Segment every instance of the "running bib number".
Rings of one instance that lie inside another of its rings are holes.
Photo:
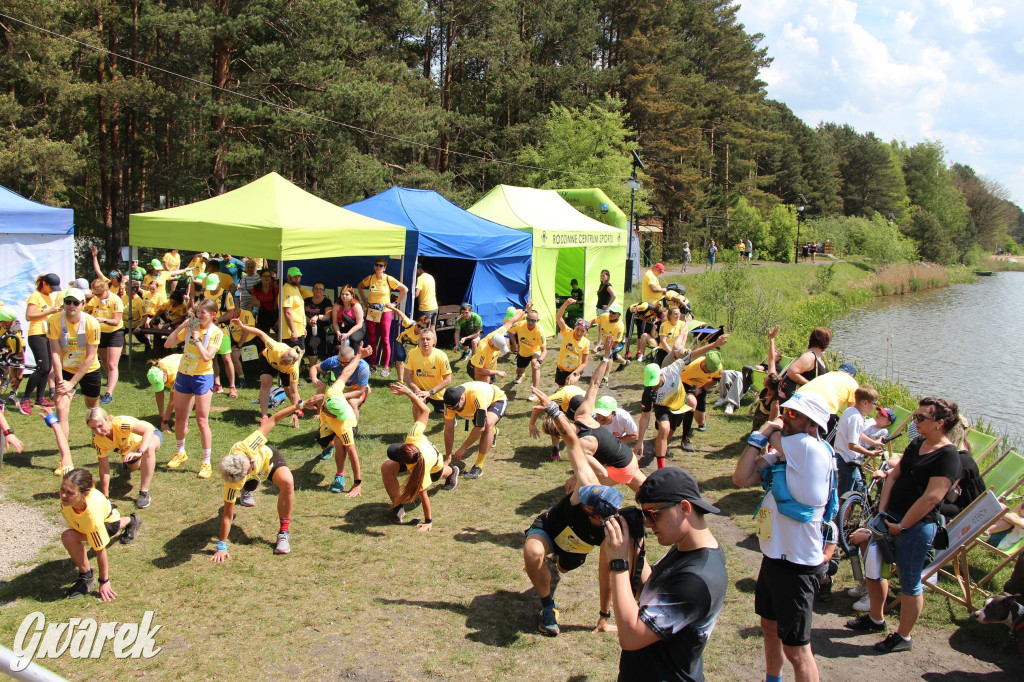
[[[78,368],[84,360],[86,352],[79,348],[67,349],[65,360],[65,364]]]
[[[757,536],[762,539],[770,540],[772,536],[771,525],[772,514],[771,510],[762,506],[758,511],[755,523],[756,531]]]
[[[570,553],[579,554],[586,554],[593,550],[594,546],[580,539],[571,529],[567,527],[553,539],[556,545],[562,550]]]
[[[255,345],[246,345],[241,347],[240,352],[241,361],[245,362],[254,361],[258,359],[258,351]]]
[[[366,321],[377,323],[382,319],[383,311],[383,307],[378,307],[380,304],[371,304],[368,309],[366,315]]]

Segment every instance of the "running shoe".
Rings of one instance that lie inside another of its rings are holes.
[[[492,447],[496,447],[497,439],[499,434],[499,430],[497,426],[495,426],[492,441]]]
[[[684,439],[681,444],[681,449],[688,452],[692,452],[695,451],[695,447],[692,444],[689,439]]]
[[[188,460],[188,457],[186,453],[182,451],[174,454],[172,458],[168,462],[166,466],[170,469],[176,469],[180,467],[184,462]]]
[[[454,490],[457,486],[460,473],[460,468],[452,466],[453,473],[446,478],[446,482],[442,487],[443,490],[447,490],[449,491]]]
[[[98,585],[91,570],[88,574],[79,574],[78,578],[75,583],[65,594],[65,598],[72,599],[86,596]]]
[[[550,461],[560,461],[561,459],[559,448],[555,446],[551,448],[551,452],[549,457]]]
[[[212,473],[212,467],[210,463],[204,462],[201,467],[196,477],[202,479],[207,479],[211,477]]]
[[[464,351],[460,358],[458,362],[462,362],[468,359],[472,353],[471,349],[466,351]]]
[[[723,397],[718,399],[715,404],[716,407],[721,407],[726,404],[727,400]]]
[[[290,535],[289,531],[281,530],[277,536],[277,543],[275,547],[274,554],[286,554],[290,553],[290,544],[289,539]]]
[[[141,525],[141,518],[134,513],[130,515],[129,524],[124,529],[121,534],[120,540],[121,544],[130,544],[135,540],[138,530]]]
[[[390,373],[389,374],[389,369],[386,367],[381,370],[380,375],[383,378],[388,378]]]
[[[517,377],[514,382],[514,385],[520,385],[524,379],[525,378],[525,374],[524,374],[517,376]]]
[[[536,402],[539,398],[535,395],[537,394],[532,394],[528,397],[528,401],[532,402]]]
[[[33,416],[32,405],[28,399],[24,399],[17,403],[19,413],[26,416]]]
[[[344,491],[345,485],[345,475],[335,475],[333,483],[330,488],[330,492],[335,493],[340,493]]]
[[[53,470],[53,475],[56,476],[62,477],[74,469],[73,465],[68,465],[63,467],[59,466]]]
[[[246,382],[244,375],[236,378],[236,386],[240,388],[244,387]]]
[[[49,398],[44,397],[36,402],[37,407],[38,406],[49,408],[54,408],[57,406]]]
[[[619,365],[618,369],[621,370],[627,367],[631,364],[631,360],[628,357],[624,359],[624,361]]]
[[[730,415],[734,413],[735,409],[735,407],[730,403],[725,406],[724,412],[726,415]]]
[[[147,491],[140,491],[135,503],[136,508],[140,509],[144,509],[151,505],[151,494]]]
[[[707,424],[705,423],[696,427],[695,430],[699,432],[703,432],[707,431]]]
[[[395,524],[401,524],[403,520],[405,513],[404,505],[399,507],[393,508],[390,513],[389,518],[390,523]]]
[[[113,397],[111,393],[107,392],[101,396],[100,401],[102,405],[108,405],[113,401]]]
[[[334,456],[336,446],[332,445],[323,449],[319,456],[320,461],[325,461],[329,459]]]
[[[887,631],[887,622],[877,623],[873,621],[869,614],[865,613],[856,618],[845,621],[845,628],[855,631],[868,632],[883,632]]]
[[[897,632],[893,632],[882,641],[875,644],[874,649],[879,652],[884,653],[888,653],[906,651],[912,651],[913,647],[913,640],[904,638]]]
[[[238,504],[244,507],[251,508],[256,506],[254,496],[254,492],[250,490],[243,490],[238,500]]]
[[[850,597],[857,598],[858,599],[868,594],[866,582],[861,582],[856,586],[847,590],[847,595]]]
[[[865,613],[870,612],[870,599],[868,594],[866,594],[862,597],[852,605],[853,610],[858,612]]]
[[[464,474],[464,478],[472,480],[479,479],[482,475],[482,471],[481,467],[474,465],[469,471]]]
[[[540,614],[538,622],[538,630],[543,634],[547,636],[556,636],[560,633],[558,622],[559,610],[554,606],[549,607],[543,607]]]

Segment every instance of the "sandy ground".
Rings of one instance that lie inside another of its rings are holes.
[[[39,511],[26,506],[5,501],[3,488],[0,486],[0,535],[4,540],[0,545],[0,582],[27,571],[31,566],[40,549],[54,538],[59,529],[52,521]],[[54,505],[60,504],[58,498],[54,495]]]

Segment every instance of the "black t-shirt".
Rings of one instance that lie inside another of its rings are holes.
[[[923,456],[918,453],[925,440],[921,435],[912,441],[905,450],[900,462],[900,475],[893,487],[889,501],[889,511],[903,516],[924,493],[927,488],[929,480],[934,477],[944,477],[953,482],[960,478],[962,471],[959,452],[954,445],[948,444]],[[922,520],[929,523],[938,521],[938,510],[936,505]]]
[[[631,449],[602,426],[592,428],[577,421],[575,424],[578,428],[578,437],[581,439],[588,436],[594,437],[597,442],[597,446],[594,457],[602,465],[623,469],[629,466],[633,459],[633,453]]]
[[[723,607],[728,579],[722,547],[681,552],[674,545],[660,561],[652,567],[652,572],[641,593],[639,601],[641,620],[659,637],[658,641],[641,649],[621,652],[618,682],[680,681],[699,682],[704,680],[702,654]]]
[[[598,288],[597,293],[597,308],[605,308],[609,306],[611,298],[611,294],[609,291],[610,283],[601,283]]]
[[[571,496],[567,495],[556,504],[537,518],[531,527],[543,529],[556,545],[551,549],[557,553],[585,554],[601,545],[604,539],[604,525],[595,526],[581,504],[571,504]],[[583,548],[578,545],[577,540],[581,540],[592,547],[584,551],[577,551]]]
[[[959,455],[961,466],[961,477],[958,485],[960,493],[952,503],[944,501],[939,506],[939,511],[950,520],[957,515],[977,498],[985,492],[986,487],[977,464],[968,450],[960,450]]]
[[[323,315],[326,311],[332,307],[332,302],[330,298],[325,296],[320,303],[315,303],[312,297],[305,298],[303,302],[306,314],[307,320],[311,320],[313,316]],[[325,321],[318,322],[318,335],[325,335],[329,324]],[[306,327],[311,329],[311,321]]]

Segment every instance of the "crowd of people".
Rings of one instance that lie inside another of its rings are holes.
[[[617,632],[622,651],[619,679],[703,679],[702,654],[723,606],[728,577],[723,551],[704,517],[721,512],[704,498],[689,471],[667,465],[670,443],[682,427],[678,446],[692,452],[695,434],[709,429],[706,395],[721,383],[718,405],[737,408],[750,382],[750,370],[724,370],[728,334],[713,329],[692,330],[693,308],[682,285],[662,283],[663,264],[649,267],[641,282],[641,300],[624,311],[605,271],[597,288],[597,310],[592,320],[581,316],[566,319],[583,292],[567,297],[557,311],[556,360],[548,361],[548,338],[530,301],[522,309],[510,308],[502,324],[486,334],[480,316],[463,304],[453,332],[454,361],[438,346],[436,284],[420,265],[413,293],[417,306],[412,318],[402,312],[410,289],[386,273],[387,258],[375,259],[373,274],[342,289],[336,303],[322,281],[302,289],[302,272],[293,266],[281,284],[259,260],[199,254],[183,269],[176,250],[126,272],[103,273],[93,253],[97,278],[63,288],[55,274],[41,274],[26,307],[27,344],[37,359],[23,395],[10,401],[23,415],[41,411],[54,431],[62,514],[69,528],[61,538],[80,575],[66,594],[80,598],[97,586],[104,602],[115,598],[106,548],[116,535],[123,544],[135,540],[147,508],[155,502],[151,490],[159,467],[180,470],[190,458],[185,451],[189,420],[194,417],[202,455],[196,476],[209,479],[214,473],[211,396],[226,391],[234,398],[245,376],[260,376],[255,430],[219,456],[216,467],[224,483],[223,506],[213,562],[231,560],[228,539],[236,505],[255,506],[253,493],[263,480],[278,489],[279,529],[274,554],[290,553],[295,483],[285,454],[269,443],[276,425],[316,414],[321,459],[336,462],[330,492],[346,493],[346,466],[352,467],[348,497],[363,494],[357,432],[375,368],[388,379],[393,364],[397,375],[386,388],[409,401],[412,418],[403,441],[389,444],[379,467],[391,523],[402,524],[408,504],[421,504],[423,519],[416,525],[429,532],[435,520],[429,489],[436,485],[453,492],[461,479],[477,480],[484,474],[513,390],[530,376],[529,436],[550,438],[550,460],[568,459],[573,474],[565,482],[565,495],[525,530],[524,567],[540,601],[538,630],[549,637],[560,633],[550,566],[566,573],[582,566],[598,547],[599,631]],[[765,680],[780,680],[784,660],[790,660],[798,680],[818,679],[810,643],[814,599],[827,599],[836,563],[837,497],[857,485],[865,460],[878,459],[894,414],[879,404],[878,391],[858,383],[855,367],[845,363],[830,372],[824,356],[832,335],[825,327],[811,332],[806,350],[784,368],[770,331],[762,370],[767,374],[752,408],[752,430],[732,480],[738,487],[760,485],[766,490],[754,518],[763,559],[754,598],[764,637]],[[902,456],[877,469],[885,478],[880,507],[892,537],[903,605],[897,630],[874,646],[884,653],[912,648],[911,632],[923,606],[921,570],[954,485],[971,478],[962,453],[964,425],[955,403],[930,397],[914,413],[915,436]],[[154,392],[160,426],[130,414],[111,414],[126,333],[134,334],[155,353],[146,376]],[[865,584],[853,590],[868,597],[864,614],[846,624],[851,630],[883,633],[887,575],[883,560],[865,563]],[[70,445],[70,404],[82,400],[98,460],[98,481],[88,469],[74,467]],[[115,466],[141,473],[134,514],[123,518],[108,498],[112,452],[121,455]],[[610,373],[639,362],[643,389],[633,402],[602,394]],[[649,565],[642,546],[646,529],[669,551],[657,563]],[[865,529],[852,538],[873,558],[884,541]],[[443,423],[443,447],[427,436],[432,411]],[[641,469],[653,416],[653,470]],[[0,426],[14,449],[24,447],[0,412]],[[172,455],[161,463],[164,434],[175,434]],[[978,485],[956,485],[958,497],[979,494]],[[542,368],[553,374],[555,391],[545,391]],[[510,353],[514,378],[500,368],[503,356]],[[467,422],[467,436],[457,444],[457,420]],[[93,569],[85,545],[95,552]]]

